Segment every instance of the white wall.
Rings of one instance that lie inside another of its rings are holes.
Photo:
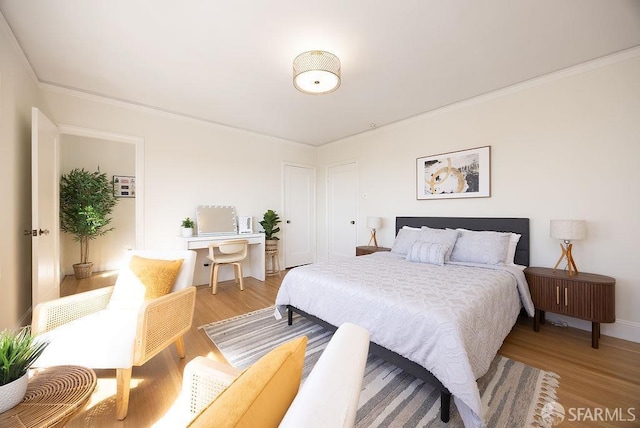
[[[38,90],[35,78],[28,67],[25,58],[19,55],[4,17],[0,14],[0,167],[3,176],[0,182],[0,193],[2,200],[0,208],[0,329],[13,328],[29,322],[29,311],[31,304],[31,238],[23,235],[23,230],[31,230],[30,169],[31,114],[31,107],[37,105]]]
[[[75,168],[83,168],[89,171],[94,171],[98,169],[106,174],[110,181],[114,175],[135,176],[135,145],[127,143],[70,135],[62,135],[60,142],[60,174],[65,174]],[[89,251],[89,260],[94,263],[93,272],[117,269],[125,249],[135,248],[135,198],[118,198],[111,215],[112,220],[109,226],[115,229],[103,236],[90,241]],[[70,234],[61,233],[61,262],[63,272],[67,275],[73,274],[73,264],[80,261],[80,246]]]
[[[317,149],[314,147],[165,113],[124,103],[108,101],[101,98],[42,85],[41,97],[43,110],[54,122],[144,138],[144,248],[175,248],[181,220],[187,216],[195,218],[195,207],[200,204],[235,205],[238,215],[253,215],[255,232],[261,230],[258,222],[267,208],[282,212],[282,162],[288,162],[315,165]],[[199,255],[195,279],[198,284],[208,282],[208,268],[204,267],[204,253]]]
[[[555,218],[586,219],[588,227],[587,240],[574,242],[574,256],[580,270],[616,277],[616,324],[603,324],[602,333],[640,341],[640,282],[635,268],[639,260],[636,246],[640,239],[640,201],[638,168],[640,161],[640,55],[637,49],[633,55],[622,56],[571,70],[398,123],[321,147],[318,155],[319,259],[326,257],[326,167],[335,162],[357,159],[359,167],[359,245],[366,245],[369,235],[366,225],[366,216],[383,216],[385,222],[378,235],[379,245],[392,246],[395,216],[502,216],[531,218],[531,265],[552,267],[560,254],[559,243],[549,237],[549,220]],[[491,145],[491,198],[416,201],[415,192],[415,162],[418,157],[476,147]],[[571,324],[587,329],[591,324],[571,319]]]

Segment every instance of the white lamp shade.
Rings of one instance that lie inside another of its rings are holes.
[[[315,95],[327,94],[337,90],[341,82],[341,66],[338,57],[329,52],[316,50],[305,52],[296,57],[293,62],[293,81],[295,88],[304,93]]]
[[[550,220],[550,237],[566,241],[586,239],[586,222],[583,220]]]
[[[380,217],[367,217],[367,227],[371,229],[380,229],[382,225],[382,218]]]

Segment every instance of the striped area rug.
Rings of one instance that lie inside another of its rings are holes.
[[[439,420],[439,393],[432,387],[375,356],[369,354],[357,417],[356,427],[463,427],[462,422],[452,399],[451,420],[446,425]],[[275,347],[295,337],[306,335],[308,339],[303,378],[307,377],[333,333],[295,313],[293,326],[287,326],[286,319],[276,320],[273,315],[274,311],[272,307],[200,327],[219,349],[231,365],[240,368],[246,368]],[[509,427],[544,426],[540,413],[547,402],[557,401],[558,375],[540,370],[501,356],[496,356],[487,374],[477,381],[486,411],[485,415],[488,427]]]

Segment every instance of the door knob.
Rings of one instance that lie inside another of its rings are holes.
[[[286,223],[289,224],[292,222],[289,220],[287,220]]]
[[[354,225],[355,223],[356,222],[352,220],[351,222],[350,220],[350,224]]]
[[[23,232],[24,236],[37,236],[37,232],[34,230],[24,230]]]
[[[51,232],[47,229],[39,229],[39,230],[38,234],[41,235],[47,235]]]

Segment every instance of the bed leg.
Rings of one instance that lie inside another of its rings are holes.
[[[291,308],[287,308],[288,325],[291,326],[293,321],[293,312]]]
[[[441,394],[441,421],[445,423],[449,422],[450,416],[450,409],[451,393],[442,391]]]

